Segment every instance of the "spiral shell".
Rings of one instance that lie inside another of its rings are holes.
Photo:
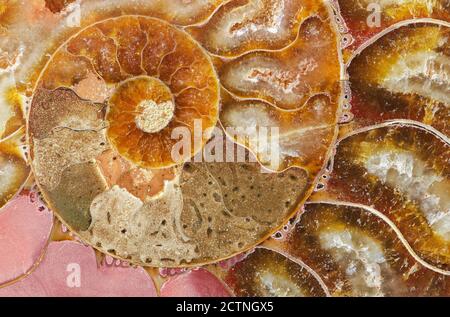
[[[133,9],[124,14],[97,20],[72,36],[55,51],[38,78],[28,117],[28,133],[33,170],[44,197],[63,222],[88,243],[105,252],[141,265],[170,267],[202,264],[228,257],[251,247],[271,234],[289,218],[313,190],[315,181],[326,160],[331,145],[336,136],[340,96],[340,62],[337,50],[338,36],[326,6],[320,2],[311,7],[301,1],[232,1],[222,6],[204,23],[182,27],[153,7],[146,15],[133,15]],[[273,165],[250,138],[241,140],[228,133],[229,128],[263,128],[280,127],[280,141],[274,151],[281,158]],[[173,154],[180,141],[175,138],[180,127],[189,133],[189,145],[176,160]],[[233,149],[232,162],[199,160],[208,153],[228,152],[230,143]],[[213,31],[225,23],[231,26],[222,28],[238,36],[220,45],[221,34]],[[214,147],[218,132],[224,135],[226,145]],[[264,34],[270,29],[275,39],[269,41]],[[199,125],[203,132],[198,138],[195,130]],[[319,141],[321,145],[313,149],[310,145]],[[319,48],[322,54],[312,55]]]

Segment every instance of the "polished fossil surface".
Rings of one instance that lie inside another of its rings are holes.
[[[449,103],[449,3],[443,0],[144,0],[66,0],[0,1],[0,248],[0,295],[9,296],[379,296],[450,296]]]

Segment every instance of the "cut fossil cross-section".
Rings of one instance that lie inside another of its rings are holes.
[[[250,48],[244,41],[237,47],[258,60],[264,53],[271,64],[254,78],[276,88],[287,85],[300,92],[298,98],[291,95],[276,106],[268,100],[258,100],[260,115],[270,117],[273,125],[280,128],[282,137],[277,154],[281,156],[280,165],[270,166],[257,149],[233,139],[224,131],[226,126],[249,126],[253,118],[244,115],[248,102],[240,97],[230,95],[220,87],[220,73],[234,72],[230,86],[241,75],[240,60],[231,60],[223,64],[205,50],[192,34],[162,16],[125,15],[106,19],[87,26],[71,37],[56,50],[40,75],[34,91],[28,118],[28,133],[33,171],[44,198],[62,221],[84,241],[104,252],[139,265],[166,267],[191,266],[218,261],[251,248],[268,237],[294,214],[311,193],[322,168],[326,162],[337,133],[337,122],[341,89],[339,77],[341,66],[337,51],[338,35],[322,3],[311,7],[298,3],[303,9],[308,8],[296,23],[279,25],[296,36],[286,36],[276,46],[276,51],[249,52]],[[179,143],[178,128],[188,131],[188,145],[176,160],[173,154]],[[301,66],[287,65],[280,78],[269,68],[292,58]],[[268,96],[270,92],[257,84],[250,90]],[[265,20],[257,18],[251,24],[266,28]],[[321,146],[314,152],[309,145],[319,138]],[[226,143],[216,148],[219,134]],[[220,15],[229,7],[225,5],[215,13]],[[208,151],[214,156],[213,160],[205,158]],[[261,44],[258,49],[274,49]],[[263,127],[264,122],[257,122],[256,128]],[[217,158],[222,149],[226,157]],[[227,152],[231,143],[233,150],[231,155]],[[235,122],[234,117],[241,117],[241,122]],[[320,47],[324,54],[316,54]]]
[[[333,203],[310,203],[305,205],[305,209],[300,216],[298,221],[284,239],[270,242],[271,247],[284,253],[297,261],[301,261],[322,278],[323,282],[333,296],[448,296],[450,292],[448,276],[442,274],[421,261],[417,261],[417,255],[410,252],[409,246],[387,222],[368,209],[350,204],[335,202]]]
[[[448,194],[450,190],[450,172],[449,168],[450,154],[450,147],[448,143],[428,130],[412,125],[393,123],[362,130],[339,141],[333,161],[332,170],[325,190],[314,195],[314,199],[323,199],[361,204],[375,209],[395,224],[417,255],[431,265],[445,271],[450,270],[450,202]]]

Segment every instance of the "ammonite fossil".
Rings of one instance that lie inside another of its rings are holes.
[[[299,18],[298,39],[292,39],[292,45],[277,52],[251,51],[234,59],[213,61],[207,51],[189,34],[190,30],[177,27],[159,18],[127,15],[106,19],[88,26],[73,36],[57,49],[38,78],[29,112],[28,132],[33,170],[45,199],[62,220],[84,240],[101,250],[141,265],[164,266],[184,266],[219,260],[247,249],[271,233],[289,217],[309,194],[335,136],[340,89],[336,31],[323,5],[311,12],[323,15],[323,20],[313,15]],[[268,122],[281,127],[280,166],[268,166],[276,171],[295,166],[280,173],[262,173],[250,149],[245,151],[249,162],[198,162],[194,159],[211,137],[207,130],[219,125],[219,108],[224,115],[223,126],[248,126],[255,116],[247,111],[260,112],[257,116],[264,121],[251,123],[257,128]],[[175,161],[173,153],[178,141],[172,135],[181,127],[185,127],[190,136],[190,147]],[[243,17],[233,25],[244,30],[255,22]],[[306,147],[313,138],[321,138],[321,145],[312,151]],[[241,36],[240,46],[252,45],[251,40]],[[204,130],[198,141],[195,134],[196,124]],[[325,54],[313,56],[311,52],[320,47]],[[219,78],[223,86],[223,98],[219,106],[220,93]],[[266,12],[255,10],[256,17]],[[260,40],[258,46],[269,46]],[[285,114],[284,109],[294,110]],[[247,109],[238,103],[246,103]],[[263,26],[265,21],[256,21]]]
[[[9,0],[0,3],[0,230],[0,246],[12,254],[7,258],[0,257],[0,295],[122,296],[450,296],[450,252],[450,150],[449,146],[450,4],[443,0],[412,1],[294,0],[203,0],[71,1],[33,0],[26,4]],[[14,245],[23,243],[25,252],[16,252]],[[67,280],[77,287],[64,286]]]

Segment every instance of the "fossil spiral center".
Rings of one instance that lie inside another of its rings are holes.
[[[159,104],[152,100],[145,100],[140,103],[138,107],[139,115],[136,116],[135,119],[136,124],[139,129],[147,133],[153,133],[158,132],[167,126],[172,119],[175,108],[173,101],[166,101]]]
[[[147,89],[155,92],[157,98],[151,99],[144,99],[137,104],[136,111],[135,122],[137,127],[144,132],[149,133],[155,133],[160,131],[166,127],[169,124],[173,117],[175,109],[175,104],[171,97],[169,88],[160,81],[151,77],[150,79],[146,79],[148,85]],[[162,94],[162,98],[158,97]],[[171,99],[165,99],[169,97]]]
[[[134,118],[134,123],[138,129],[146,133],[156,133],[168,126],[174,116],[175,106],[170,89],[160,80],[154,77],[140,76],[135,78],[127,80],[118,86],[110,100],[110,113],[109,120],[119,119],[112,114],[115,112],[131,114]]]

